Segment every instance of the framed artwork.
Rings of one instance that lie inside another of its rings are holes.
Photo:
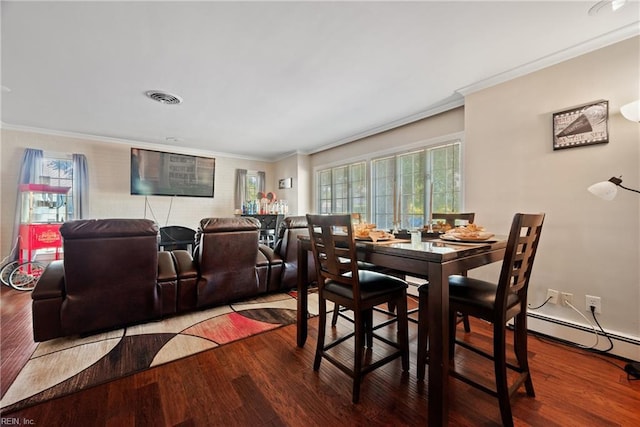
[[[284,179],[280,179],[279,182],[279,189],[287,189],[292,188],[292,178],[286,178]]]
[[[609,142],[608,123],[608,100],[601,100],[559,112],[553,114],[553,149],[556,150],[575,147]]]

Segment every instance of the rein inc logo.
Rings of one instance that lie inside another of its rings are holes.
[[[0,425],[12,425],[16,426],[23,425],[34,425],[36,424],[34,420],[32,419],[27,418],[11,417],[1,417],[0,420]]]

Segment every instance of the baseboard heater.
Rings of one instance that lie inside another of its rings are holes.
[[[600,339],[600,344],[595,350],[601,350],[607,348],[602,345],[605,336],[600,330],[595,331],[591,327],[548,316],[542,315],[538,313],[528,312],[528,328],[530,332],[556,340],[574,344],[587,346],[591,345],[589,338],[593,339],[594,333],[596,333]],[[632,361],[636,361],[640,360],[640,338],[622,335],[614,332],[610,332],[605,329],[607,335],[614,343],[613,349],[607,353]],[[607,347],[609,341],[604,341]]]

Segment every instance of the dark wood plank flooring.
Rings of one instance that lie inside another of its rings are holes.
[[[426,424],[427,394],[425,384],[417,382],[415,375],[415,347],[412,348],[411,373],[402,375],[399,360],[368,375],[363,382],[360,404],[351,404],[351,379],[324,360],[318,373],[313,372],[312,365],[318,319],[311,319],[309,343],[301,350],[295,346],[295,325],[288,326],[77,393],[2,416],[28,420],[38,426],[321,426],[347,425],[358,426],[413,426]],[[529,340],[530,354],[536,398],[528,398],[521,390],[512,401],[515,425],[523,426],[640,426],[640,381],[629,382],[621,368],[625,363],[615,358],[590,354],[567,346],[531,336]],[[2,287],[1,351],[2,389],[3,394],[35,347],[31,337],[30,295]],[[458,381],[452,380],[450,424],[457,426],[499,426],[500,418],[496,400]],[[474,371],[488,378],[492,368],[461,352],[456,355],[458,368]],[[490,342],[490,330],[483,322],[472,321],[472,339],[481,344]],[[410,337],[415,340],[415,326]]]

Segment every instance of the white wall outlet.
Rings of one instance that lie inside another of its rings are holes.
[[[553,304],[558,304],[559,298],[559,292],[556,290],[552,289],[548,289],[547,292],[547,297],[548,303]]]
[[[567,302],[569,304],[573,304],[573,295],[572,293],[562,292],[561,295],[561,305],[563,306],[567,306]]]
[[[601,308],[601,298],[597,296],[586,295],[585,297],[586,303],[586,310],[591,313],[591,307],[592,305],[595,309],[595,313],[600,314],[602,313]]]

